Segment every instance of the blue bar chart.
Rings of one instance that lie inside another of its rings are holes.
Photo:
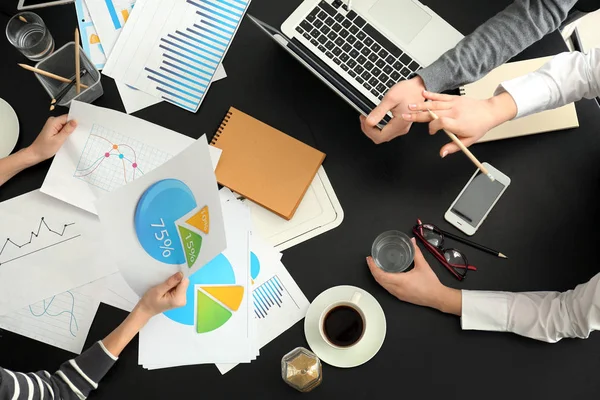
[[[277,275],[276,275],[259,286],[253,289],[253,298],[255,314],[257,318],[261,319],[266,318],[270,310],[275,307],[282,308],[284,302],[293,301],[287,292],[284,286]]]
[[[160,92],[163,99],[190,111],[195,111],[199,106],[237,28],[243,16],[247,3],[241,0],[186,0],[194,9],[199,18],[198,22],[184,29],[179,29],[161,38],[159,47],[163,52],[163,60],[158,71],[147,67],[145,69],[148,73],[147,77],[156,83],[156,89]]]
[[[121,34],[127,38],[119,40],[116,51],[112,54],[105,70],[105,74],[145,92],[192,112],[197,111],[214,78],[216,72],[226,53],[249,4],[249,0],[148,0],[142,4],[137,4],[128,23]]]

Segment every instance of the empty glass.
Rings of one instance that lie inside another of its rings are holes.
[[[10,43],[16,48],[25,56],[33,61],[38,61],[44,58],[53,52],[54,48],[54,40],[41,18],[37,14],[30,12],[21,12],[12,17],[9,21],[6,28],[6,35]]]

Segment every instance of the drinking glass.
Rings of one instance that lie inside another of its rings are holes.
[[[10,43],[16,48],[26,57],[33,61],[37,61],[41,60],[53,52],[54,48],[54,41],[52,36],[41,18],[37,14],[30,12],[21,12],[12,17],[9,21],[6,28],[6,36]]]

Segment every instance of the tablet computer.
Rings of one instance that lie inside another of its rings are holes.
[[[17,7],[18,10],[25,10],[45,7],[49,6],[66,4],[74,2],[74,0],[19,0]]]

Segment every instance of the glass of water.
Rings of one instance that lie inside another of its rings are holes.
[[[414,257],[414,248],[409,236],[397,230],[385,231],[377,237],[373,243],[372,248],[372,256],[377,266],[387,272],[402,272],[409,268],[413,261]]]
[[[37,14],[30,12],[23,12],[17,14],[10,19],[6,28],[6,35],[10,43],[16,48],[25,56],[33,61],[38,61],[44,58],[53,52],[54,48],[54,40],[41,18]]]

